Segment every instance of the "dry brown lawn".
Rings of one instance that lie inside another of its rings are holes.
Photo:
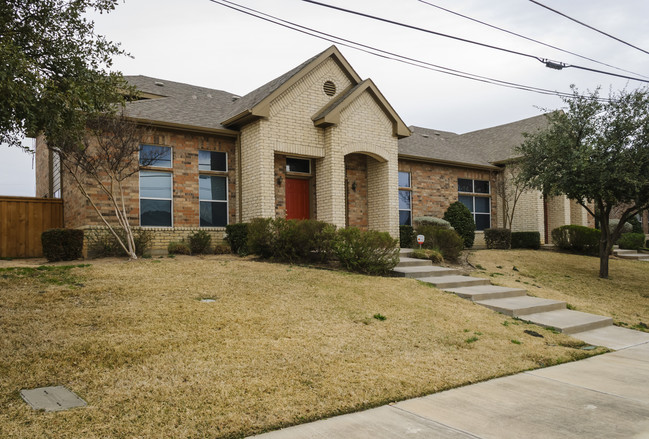
[[[497,250],[482,250],[473,252],[467,259],[473,266],[484,268],[471,274],[490,278],[493,283],[506,286],[527,288],[530,295],[552,299],[566,301],[570,308],[581,311],[614,317],[615,324],[639,330],[649,331],[649,263],[613,258],[609,261],[609,279],[598,278],[599,261],[597,257],[575,255],[550,251],[514,250],[503,251]]]
[[[413,280],[363,276],[319,269],[258,262],[227,256],[165,258],[130,262],[116,260],[70,269],[50,266],[49,270],[0,270],[0,437],[38,438],[161,437],[240,437],[284,426],[361,409],[603,352],[581,350],[575,340],[503,316]],[[19,398],[20,389],[63,384],[89,403],[86,408],[50,413],[33,411]],[[525,335],[526,328],[541,332],[544,339]],[[202,298],[213,298],[214,303],[202,303]]]

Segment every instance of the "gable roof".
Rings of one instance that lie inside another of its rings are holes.
[[[286,73],[254,90],[235,102],[227,116],[222,122],[224,126],[240,126],[253,119],[259,117],[268,117],[269,113],[269,105],[270,101],[294,84],[323,62],[326,59],[330,57],[341,66],[342,71],[348,76],[353,85],[357,85],[361,82],[361,78],[355,71],[339,51],[336,46],[330,46],[329,48],[309,59]]]
[[[341,111],[362,94],[367,91],[374,99],[393,123],[393,134],[399,138],[410,136],[410,131],[400,117],[380,92],[374,83],[371,79],[366,79],[361,82],[340,95],[337,99],[329,103],[318,113],[312,117],[315,126],[322,127],[339,124]]]
[[[420,127],[412,126],[413,135],[408,138],[399,140],[399,155],[405,158],[431,161],[463,166],[497,169],[497,165],[519,156],[514,149],[524,141],[524,133],[533,133],[548,126],[547,116],[545,114],[498,126],[462,134],[458,134]]]

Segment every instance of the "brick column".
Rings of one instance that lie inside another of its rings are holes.
[[[274,186],[274,153],[271,145],[266,144],[263,140],[267,138],[263,135],[264,121],[257,121],[245,127],[241,132],[241,206],[241,220],[245,222],[257,217],[275,217],[274,203],[275,199]]]
[[[317,219],[323,221],[333,224],[340,228],[345,227],[345,173],[344,156],[339,145],[332,141],[334,135],[333,131],[336,127],[330,127],[325,130],[325,157],[316,160],[316,174],[317,184],[316,188],[317,204]]]
[[[373,158],[368,158],[368,206],[369,228],[371,229],[389,232],[393,237],[398,238],[399,234],[398,177],[398,160],[395,153],[391,160],[383,162],[377,160]]]

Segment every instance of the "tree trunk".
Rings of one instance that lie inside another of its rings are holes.
[[[611,232],[610,234],[608,213],[606,211],[605,214],[600,216],[601,230],[601,234],[599,246],[600,267],[599,272],[599,277],[602,278],[607,279],[609,275],[609,257],[612,247]]]

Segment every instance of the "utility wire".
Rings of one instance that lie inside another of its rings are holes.
[[[567,15],[563,13],[541,3],[537,1],[533,0],[528,0],[535,4],[551,11],[581,25],[597,32],[615,40],[640,51],[646,54],[649,54],[649,51],[645,50],[623,40],[589,25]]]
[[[541,41],[491,24],[448,9],[424,0],[418,0],[418,1],[427,5],[460,17],[483,25],[520,38],[566,53],[598,64],[613,68],[620,71],[647,78],[649,78],[645,75],[611,65],[601,61],[567,50],[561,48]]]
[[[379,49],[329,34],[288,21],[279,18],[245,6],[226,0],[208,0],[211,2],[277,25],[309,35],[332,43],[337,44],[357,50],[376,56],[434,71],[447,74],[458,77],[505,87],[515,89],[547,95],[553,95],[563,97],[572,97],[573,93],[562,92],[505,81],[456,70],[407,57]],[[608,99],[601,98],[597,100],[606,101]]]
[[[567,68],[574,68],[621,78],[642,82],[649,83],[649,79],[643,79],[585,67],[577,65],[553,61],[530,54],[484,43],[430,30],[372,15],[327,4],[312,0],[303,0],[301,1],[363,17],[415,30],[480,46],[538,60],[550,68],[560,70]]]

